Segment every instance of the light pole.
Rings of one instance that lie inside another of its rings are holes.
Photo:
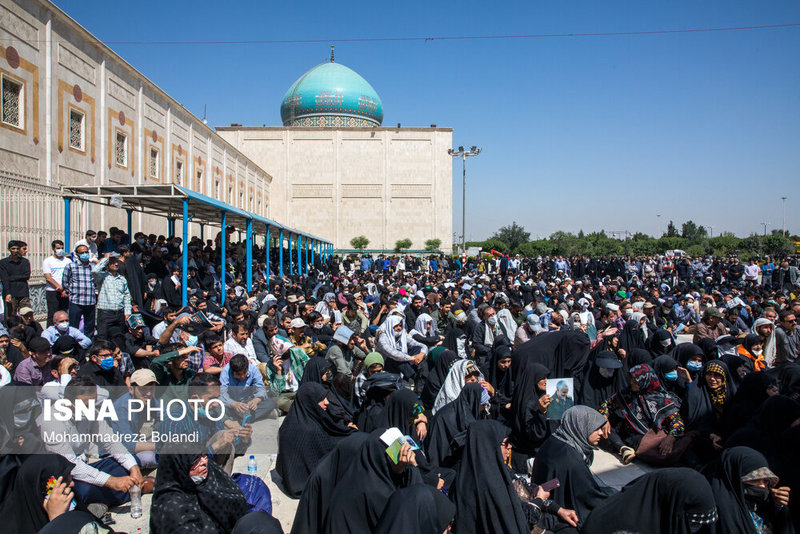
[[[783,236],[786,236],[786,225],[785,206],[785,202],[787,198],[788,197],[785,196],[781,197],[782,201],[783,214],[782,233]]]
[[[466,165],[465,167],[466,158],[479,155],[482,149],[474,145],[467,150],[465,150],[464,146],[459,146],[458,150],[448,149],[448,154],[454,157],[462,157],[462,233],[461,237],[462,243],[462,250],[465,250],[465,203],[466,189],[465,191],[466,183]]]
[[[760,223],[763,227],[763,234],[766,238],[767,233],[766,230],[768,222],[762,222]]]

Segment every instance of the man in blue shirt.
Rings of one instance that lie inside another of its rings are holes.
[[[53,325],[49,327],[42,332],[41,336],[49,341],[53,345],[59,339],[64,336],[69,336],[76,340],[82,349],[87,349],[91,344],[91,340],[87,337],[78,329],[69,325],[69,318],[67,312],[63,311],[56,311],[52,317]]]
[[[238,354],[233,356],[228,364],[224,366],[220,374],[220,399],[226,407],[226,412],[232,417],[240,421],[250,414],[250,421],[259,420],[269,415],[276,407],[275,401],[268,398],[266,388],[263,382],[262,376],[256,365],[249,362],[244,354]]]
[[[773,273],[775,269],[775,266],[770,259],[769,256],[766,256],[762,265],[761,264],[762,278],[761,285],[770,289],[772,288],[772,283]]]

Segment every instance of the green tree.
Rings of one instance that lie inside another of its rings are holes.
[[[511,226],[503,226],[491,237],[500,240],[508,245],[508,253],[514,253],[519,246],[529,241],[530,237],[530,232],[526,232],[525,229],[514,221]]]
[[[491,238],[483,242],[480,246],[485,251],[496,250],[503,253],[509,253],[510,249],[509,245],[505,242],[499,239],[495,238]]]
[[[361,235],[353,238],[350,242],[351,247],[357,250],[362,250],[366,249],[369,244],[369,239],[365,236]]]
[[[698,226],[692,221],[690,220],[683,223],[682,227],[681,236],[685,239],[692,243],[696,243],[703,239],[707,237],[707,233],[706,229],[702,226]]]
[[[699,257],[705,255],[705,250],[703,246],[699,244],[695,244],[688,247],[686,251],[690,257]]]
[[[430,239],[425,241],[425,245],[424,247],[426,251],[429,251],[438,250],[441,245],[441,240],[439,239]]]
[[[403,239],[397,240],[395,244],[394,251],[399,253],[404,250],[411,248],[412,244],[411,240],[407,238]]]
[[[763,238],[764,252],[772,256],[786,256],[794,254],[794,243],[791,238],[782,235],[780,231],[776,234],[770,235]]]
[[[672,220],[670,220],[667,229],[666,234],[663,236],[668,237],[678,237],[679,235],[677,229],[674,224]]]

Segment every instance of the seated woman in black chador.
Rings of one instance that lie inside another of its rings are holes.
[[[456,517],[453,530],[461,534],[527,534],[535,527],[557,532],[578,532],[573,528],[577,525],[578,517],[574,511],[562,507],[549,499],[549,493],[535,485],[531,485],[515,475],[508,465],[510,458],[511,446],[508,440],[508,428],[496,421],[485,420],[472,423],[467,432],[465,445],[456,483],[451,493],[456,505]]]
[[[718,507],[719,519],[716,532],[723,534],[790,534],[794,532],[790,519],[789,505],[790,487],[778,487],[778,478],[769,468],[766,460],[763,455],[747,447],[734,447],[724,451],[715,472],[710,476],[710,483]]]

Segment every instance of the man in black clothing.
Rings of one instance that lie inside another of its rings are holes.
[[[424,312],[423,309],[423,298],[418,295],[414,295],[410,304],[404,309],[406,331],[411,331],[415,326],[417,316]]]
[[[27,247],[26,243],[16,240],[11,240],[8,244],[9,256],[0,260],[0,283],[2,283],[2,294],[5,311],[5,317],[13,317],[21,307],[31,307],[28,282],[31,274],[31,269],[29,261],[23,257],[22,248]]]
[[[77,375],[82,376],[88,376],[92,378],[98,386],[125,386],[126,384],[122,374],[119,369],[120,361],[115,355],[115,346],[110,341],[100,340],[92,344],[88,349],[89,361],[81,365]],[[116,397],[121,395],[126,392],[120,388],[120,390],[111,392],[111,397]]]
[[[163,260],[163,252],[160,247],[157,247],[152,250],[152,256],[145,268],[145,272],[150,273],[155,273],[159,279],[163,279],[169,274],[169,270]]]
[[[117,247],[117,251],[123,259],[123,264],[119,272],[126,278],[132,302],[135,307],[134,311],[139,311],[144,308],[144,297],[146,282],[144,271],[141,266],[139,257],[126,245],[122,244]]]

